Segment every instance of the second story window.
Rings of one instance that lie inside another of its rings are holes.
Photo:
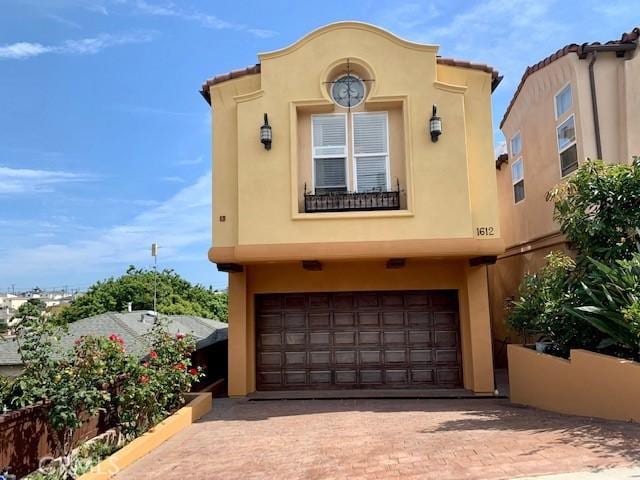
[[[558,150],[560,158],[561,174],[563,177],[577,169],[578,165],[576,140],[575,125],[575,116],[572,115],[557,127],[557,140]]]
[[[312,115],[312,147],[314,192],[318,194],[354,191],[360,193],[390,191],[388,120],[387,112],[355,112],[353,113],[324,114]]]
[[[555,105],[556,119],[560,119],[564,113],[568,112],[572,107],[572,96],[571,85],[569,84],[564,87],[555,97]]]
[[[356,192],[386,191],[389,189],[389,167],[387,117],[387,112],[364,112],[352,114],[353,140],[353,147],[355,186]]]
[[[514,195],[514,199],[515,203],[522,201],[525,197],[524,180],[524,176],[522,158],[520,158],[513,163],[511,168],[512,172],[512,179]]]
[[[314,185],[316,193],[347,192],[347,119],[346,114],[331,114],[327,115],[312,115],[312,146]]]

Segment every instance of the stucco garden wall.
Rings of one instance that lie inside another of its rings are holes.
[[[582,350],[571,350],[570,360],[540,353],[521,345],[508,345],[510,395],[512,403],[528,405],[561,413],[626,421],[640,422],[640,363]]]

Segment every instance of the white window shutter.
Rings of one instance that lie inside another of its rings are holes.
[[[346,156],[347,133],[346,130],[345,116],[341,114],[339,115],[318,115],[312,117],[313,127],[313,141],[314,157],[321,156]]]
[[[357,188],[358,192],[379,191],[386,191],[388,187],[388,174],[387,170],[388,156],[388,122],[386,112],[373,112],[369,113],[358,113],[353,115],[353,139]]]
[[[342,114],[330,114],[326,115],[312,115],[313,156],[314,160],[314,189],[338,190],[347,191],[346,174],[347,140],[346,121],[346,116]]]

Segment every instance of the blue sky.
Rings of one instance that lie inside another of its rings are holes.
[[[256,63],[256,53],[284,47],[320,25],[339,20],[359,20],[377,24],[411,40],[441,45],[441,55],[492,64],[506,77],[494,95],[495,141],[502,141],[497,125],[525,68],[568,43],[616,39],[640,23],[638,0],[584,0],[576,2],[556,0],[422,1],[325,1],[321,2],[154,0],[1,0],[0,9],[0,292],[15,283],[16,288],[67,286],[79,289],[107,276],[121,274],[129,264],[150,266],[149,243],[160,243],[159,266],[173,268],[191,281],[224,288],[226,280],[205,257],[210,243],[210,122],[208,106],[197,92],[202,82],[210,76]]]

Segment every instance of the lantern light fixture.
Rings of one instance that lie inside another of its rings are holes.
[[[442,119],[437,114],[437,106],[434,104],[432,108],[432,116],[429,122],[429,128],[431,139],[434,143],[438,141],[438,137],[442,134]]]
[[[272,143],[272,128],[269,124],[268,117],[267,113],[264,113],[264,124],[260,128],[260,141],[264,146],[265,150],[270,150]]]

